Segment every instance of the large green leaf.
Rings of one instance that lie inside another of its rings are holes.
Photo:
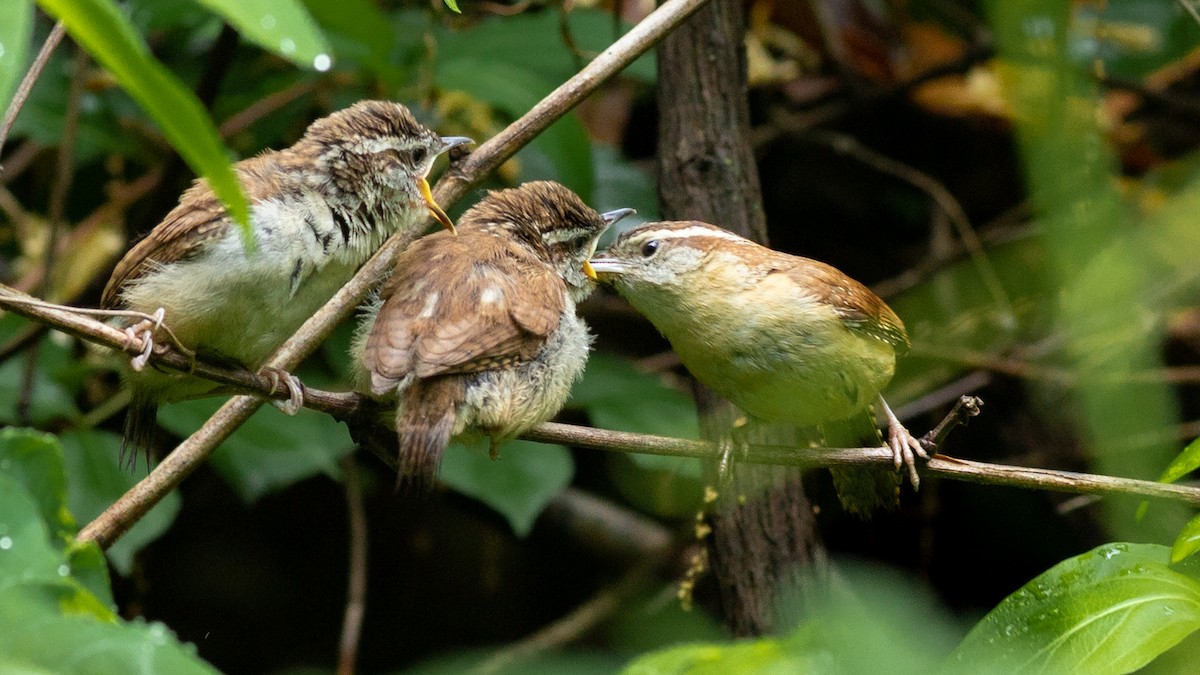
[[[337,461],[354,447],[344,426],[325,415],[305,409],[293,417],[287,417],[271,406],[263,406],[213,453],[211,463],[248,503],[268,492],[282,488],[309,477],[322,474],[337,478],[342,475]],[[159,414],[160,423],[177,434],[186,436],[198,429],[222,404],[223,400],[210,398],[163,406]]]
[[[249,215],[247,202],[228,160],[228,155],[211,120],[196,97],[189,91],[151,55],[145,43],[136,33],[127,19],[110,0],[37,0],[46,11],[64,23],[69,34],[115,77],[120,84],[159,125],[168,139],[193,170],[207,179],[234,219],[248,229]]]
[[[515,118],[525,113],[551,91],[557,83],[533,71],[526,70],[503,61],[484,61],[472,58],[456,58],[452,54],[439,61],[435,80],[443,89],[460,90],[507,113]],[[586,202],[590,202],[594,178],[590,141],[582,124],[573,113],[561,118],[532,140],[529,146],[518,154],[522,161],[522,180],[554,179],[571,188]]]
[[[36,500],[40,516],[60,542],[65,542],[74,532],[74,521],[66,506],[66,477],[63,469],[62,448],[54,436],[33,430],[10,427],[0,430],[0,472],[9,476],[21,483]]]
[[[10,102],[10,97],[23,74],[26,63],[32,25],[33,0],[7,0],[0,4],[0,117]]]
[[[487,452],[488,442],[484,440],[469,444],[454,444],[447,450],[440,469],[439,478],[458,491],[481,501],[504,516],[519,537],[529,533],[537,517],[553,497],[569,484],[574,473],[574,462],[568,450],[561,446],[521,441],[511,441],[502,445],[500,457],[493,462]]]
[[[216,675],[217,671],[196,657],[194,646],[181,644],[164,624],[158,623],[100,621],[93,617],[65,611],[61,608],[77,601],[75,589],[63,584],[27,584],[0,592],[0,671],[7,673],[78,673],[152,675],[167,673],[174,675],[206,674]]]
[[[83,523],[90,522],[139,481],[141,476],[124,469],[119,462],[121,439],[113,433],[91,430],[64,433],[60,436],[68,481],[67,500],[72,513]],[[164,498],[105,551],[114,566],[122,575],[128,575],[132,568],[134,555],[147,544],[160,536],[171,526],[182,504],[178,492],[172,492]]]
[[[304,4],[312,16],[335,44],[339,60],[352,59],[360,62],[382,74],[390,74],[396,69],[390,61],[390,55],[397,38],[390,28],[388,19],[372,0],[304,0]]]
[[[55,581],[60,577],[59,566],[62,561],[52,545],[42,507],[25,487],[23,480],[14,476],[0,461],[0,590],[37,580]]]
[[[1200,582],[1167,566],[1171,550],[1164,546],[1144,544],[1108,544],[1056,565],[1001,602],[969,634],[950,657],[943,670],[949,673],[1053,673],[1076,672],[1096,675],[1131,672],[1142,667],[1200,627]]]
[[[278,54],[300,66],[325,71],[331,66],[328,44],[303,4],[295,0],[196,0],[223,17],[244,36],[264,48]]]
[[[681,391],[668,387],[660,376],[638,371],[628,360],[602,353],[593,353],[590,358],[583,377],[574,385],[568,407],[585,409],[592,424],[599,428],[680,438],[699,439],[699,423],[694,401]],[[703,468],[700,459],[632,453],[608,461],[609,470],[622,495],[641,509],[665,517],[677,517],[696,512],[703,494]]]

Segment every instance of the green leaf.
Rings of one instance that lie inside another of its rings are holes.
[[[821,660],[791,645],[789,639],[765,638],[729,644],[714,643],[681,645],[642,656],[631,663],[622,671],[623,675],[780,675],[829,672]]]
[[[1200,627],[1200,582],[1167,566],[1170,550],[1157,544],[1108,544],[1058,564],[1004,600],[975,626],[944,665],[943,673],[1039,673],[1084,672],[1095,675],[1132,672],[1148,663]]]
[[[216,675],[217,671],[197,657],[193,646],[181,644],[164,624],[158,623],[104,621],[68,610],[76,600],[75,589],[63,584],[26,584],[0,592],[0,671],[23,673],[129,673],[147,675],[158,673]]]
[[[1200,550],[1200,514],[1188,522],[1180,532],[1172,546],[1171,557],[1171,563],[1177,563],[1189,557]]]
[[[213,453],[211,463],[248,503],[267,493],[282,488],[320,473],[339,480],[342,474],[337,460],[352,451],[354,446],[344,426],[325,415],[303,408],[296,416],[287,417],[272,406],[264,405]],[[177,435],[186,436],[198,429],[222,404],[222,400],[212,398],[168,405],[160,409],[159,422]]]
[[[562,446],[515,440],[501,445],[499,460],[492,461],[488,455],[486,439],[468,444],[453,444],[446,453],[438,477],[457,491],[479,500],[504,516],[517,535],[523,537],[529,533],[536,519],[552,498],[570,483],[574,472],[574,462],[568,449]]]
[[[592,353],[583,377],[574,385],[568,407],[585,409],[592,424],[599,428],[680,438],[699,439],[699,424],[695,404],[689,396],[666,385],[661,376],[638,371],[629,360],[602,353]],[[702,460],[691,458],[631,453],[609,461],[609,469],[622,495],[639,508],[664,517],[677,517],[695,512],[702,498],[703,476]]]
[[[620,31],[628,30],[628,24],[615,24],[611,14],[603,10],[580,8],[567,13],[567,27],[578,54],[566,43],[560,23],[560,12],[548,9],[537,12],[529,12],[513,17],[489,17],[468,30],[456,31],[441,27],[436,33],[438,58],[464,60],[481,66],[503,63],[557,85],[576,73],[593,56],[606,48],[620,36]],[[651,83],[657,78],[652,50],[633,62],[623,71],[623,75]]]
[[[501,61],[482,61],[475,59],[451,59],[439,63],[435,77],[439,87],[450,90],[460,90],[515,117],[525,113],[553,89],[556,83],[538,74]],[[591,143],[580,120],[572,113],[561,118],[532,140],[528,147],[517,154],[522,160],[522,180],[554,179],[574,190],[584,201],[590,203],[594,177]]]
[[[1197,438],[1186,446],[1167,467],[1159,478],[1159,482],[1171,483],[1185,476],[1200,467],[1200,438]]]
[[[109,432],[86,430],[61,434],[68,485],[67,498],[71,510],[82,523],[90,522],[138,482],[141,476],[122,468],[119,461],[121,438]],[[131,572],[134,555],[146,545],[161,536],[173,523],[181,506],[181,498],[177,492],[171,492],[108,548],[107,554],[115,569],[126,577]]]
[[[79,414],[70,391],[53,377],[78,364],[78,359],[52,340],[41,339],[36,352],[37,361],[31,384],[32,392],[27,413],[29,423],[42,426],[59,419],[73,419]],[[0,364],[0,422],[12,425],[22,424],[17,408],[25,387],[27,362],[25,358],[10,358]],[[31,326],[30,321],[14,314],[8,313],[0,316],[0,342],[6,342],[15,338]]]
[[[289,60],[301,67],[324,71],[331,67],[328,44],[304,5],[296,0],[196,0],[223,17],[244,36],[256,44]]]
[[[32,28],[33,0],[7,0],[0,4],[0,111],[7,109],[11,96],[24,73]]]
[[[385,14],[370,0],[304,0],[305,7],[334,44],[340,63],[348,59],[356,60],[373,69],[378,73],[389,76],[397,69],[390,59],[391,53],[396,43],[396,37]]]
[[[192,169],[206,178],[233,218],[242,225],[244,233],[249,237],[249,209],[240,185],[230,165],[227,152],[211,120],[194,94],[187,89],[151,55],[145,43],[136,33],[127,19],[110,0],[37,0],[47,12],[64,23],[69,34],[115,77],[120,84],[159,125],[168,139]]]
[[[608,229],[602,237],[599,248],[604,249],[623,231],[645,223],[658,220],[658,197],[654,179],[646,170],[624,159],[616,148],[597,143],[592,149],[594,164],[595,186],[592,205],[597,210],[603,212],[620,208],[634,208],[638,213],[623,219]]]
[[[583,376],[573,387],[568,407],[585,409],[596,426],[617,430],[692,439],[699,438],[699,423],[694,403],[689,396],[664,384],[661,376],[640,371],[628,360],[608,354],[594,353],[590,358]]]
[[[35,502],[28,488],[5,467],[0,472],[0,590],[36,580],[56,581],[60,578],[59,567],[63,561],[52,545],[42,504]]]
[[[63,468],[62,447],[54,436],[33,430],[9,427],[0,430],[0,474],[6,475],[20,483],[36,499],[41,519],[60,541],[66,541],[75,531],[75,523],[66,505],[66,476]]]
[[[456,13],[461,14],[461,10],[459,8],[456,0],[444,0],[445,5],[451,10]]]
[[[0,672],[43,673],[91,672],[104,673],[215,673],[195,657],[194,650],[180,645],[162,624],[120,623],[113,612],[103,556],[94,543],[70,546],[69,557],[56,547],[50,533],[71,518],[63,503],[61,452],[52,437],[21,430],[7,429],[0,431],[0,445],[5,451],[0,463]],[[46,517],[48,498],[59,503],[53,515]]]

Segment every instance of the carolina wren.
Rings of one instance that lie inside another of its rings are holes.
[[[601,281],[609,282],[666,337],[685,366],[701,381],[754,417],[767,421],[813,426],[850,417],[877,400],[888,418],[889,442],[897,470],[904,464],[915,487],[919,481],[913,456],[928,457],[924,448],[902,425],[879,393],[893,376],[896,355],[910,346],[905,328],[895,313],[865,286],[826,263],[774,251],[712,225],[694,221],[653,223],[624,232],[604,253],[590,260]]]
[[[595,285],[588,262],[605,227],[633,211],[629,208],[599,215],[564,186],[551,182],[531,182],[512,189],[494,191],[460,217],[457,238],[442,232],[418,240],[397,258],[395,272],[364,316],[353,349],[354,361],[361,366],[360,387],[377,397],[397,397],[395,427],[399,436],[399,487],[406,484],[423,491],[431,485],[450,437],[471,430],[491,437],[493,458],[498,444],[554,416],[567,399],[571,385],[583,371],[591,341],[587,325],[575,315],[575,304],[587,296]]]
[[[239,229],[205,180],[197,180],[181,197],[178,205],[119,261],[102,295],[102,307],[153,312],[158,308],[182,343],[205,357],[256,369],[289,336],[333,295],[392,232],[422,225],[426,208],[451,232],[454,225],[432,198],[426,178],[437,155],[471,139],[439,136],[420,124],[402,104],[384,101],[364,101],[313,122],[295,145],[238,162],[233,167],[249,200],[254,247],[248,251]],[[125,374],[134,394],[125,425],[125,447],[148,450],[158,402],[198,396],[214,390],[213,384],[184,374],[133,370]],[[275,379],[282,375],[291,397],[283,410],[294,413],[303,400],[298,382],[288,374],[274,372]]]

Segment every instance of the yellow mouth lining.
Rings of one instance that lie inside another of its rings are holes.
[[[583,263],[583,271],[588,278],[596,282],[598,279],[597,275],[593,267],[587,259]]]
[[[419,181],[419,188],[422,196],[433,216],[448,230],[453,234],[457,235],[456,229],[452,221],[444,211],[437,203],[433,197],[429,183],[423,176]]]

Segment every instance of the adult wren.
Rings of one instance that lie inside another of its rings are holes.
[[[238,162],[233,167],[249,200],[253,248],[247,248],[240,231],[206,181],[198,179],[181,197],[178,205],[119,261],[102,295],[102,307],[160,313],[181,343],[206,358],[256,369],[349,279],[367,258],[393,233],[423,225],[426,208],[451,232],[454,225],[432,198],[426,178],[437,155],[471,139],[439,136],[420,124],[402,104],[384,101],[363,101],[312,123],[295,145]],[[148,450],[158,403],[203,395],[215,389],[212,383],[182,374],[130,369],[125,375],[134,395],[126,417],[124,447]],[[281,375],[291,397],[283,409],[293,414],[303,401],[299,382],[286,373],[270,372],[277,382]]]
[[[442,232],[418,240],[397,258],[394,273],[364,317],[353,350],[354,362],[361,364],[360,387],[375,397],[397,398],[395,425],[399,438],[399,486],[427,490],[435,477],[443,452],[453,436],[468,431],[490,436],[493,457],[499,444],[552,417],[566,401],[571,385],[583,371],[591,339],[587,326],[576,316],[575,307],[595,286],[588,262],[605,227],[633,211],[629,208],[600,215],[564,186],[551,182],[531,182],[512,189],[493,191],[459,218],[457,237]]]
[[[897,470],[906,465],[913,485],[919,484],[915,457],[928,458],[924,447],[902,425],[879,393],[893,376],[897,354],[910,346],[903,323],[884,301],[860,283],[831,266],[818,261],[774,251],[712,225],[694,221],[653,223],[624,232],[605,252],[590,261],[601,281],[609,282],[666,337],[685,366],[702,382],[755,418],[810,427],[848,418],[878,400],[888,420],[888,440]]]

